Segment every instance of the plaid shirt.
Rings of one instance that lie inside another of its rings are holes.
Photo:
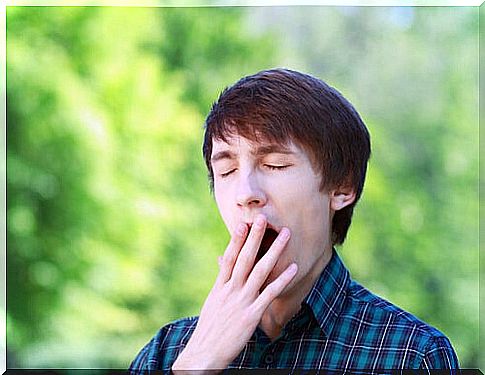
[[[334,249],[332,258],[303,302],[301,310],[288,322],[277,339],[272,342],[258,326],[245,347],[228,368],[296,368],[333,370],[356,373],[376,373],[386,369],[457,369],[459,365],[457,357],[449,341],[441,332],[381,298],[373,294],[350,278],[350,274]],[[129,368],[135,373],[156,369],[169,370],[179,354],[183,350],[196,326],[197,317],[177,320],[163,327],[158,333],[140,352]]]

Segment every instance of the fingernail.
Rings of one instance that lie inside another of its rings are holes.
[[[265,217],[261,215],[257,217],[256,220],[255,224],[259,227],[260,227],[264,226],[265,222]]]
[[[298,268],[296,263],[292,263],[288,268],[288,272],[291,274],[297,273],[296,272]]]
[[[247,227],[247,225],[243,223],[240,223],[237,228],[236,230],[238,235],[243,236],[245,234]]]
[[[290,232],[288,228],[284,227],[284,229],[283,227],[280,233],[280,238],[283,240],[287,240],[290,236]]]

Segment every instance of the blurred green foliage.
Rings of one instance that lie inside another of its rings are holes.
[[[312,73],[338,88],[355,105],[367,123],[374,143],[366,188],[341,254],[355,277],[372,290],[442,330],[450,337],[464,367],[477,367],[480,359],[478,348],[478,12],[475,8],[337,8],[333,7],[209,8],[7,7],[7,341],[10,364],[25,367],[125,367],[162,324],[182,316],[197,314],[217,273],[217,259],[229,239],[209,191],[201,149],[203,119],[222,88],[246,74],[274,66],[284,66]]]

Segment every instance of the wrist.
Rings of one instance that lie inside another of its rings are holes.
[[[199,375],[212,374],[216,374],[226,367],[211,357],[210,352],[193,352],[188,345],[180,354],[172,366],[172,372],[176,375],[195,374]]]

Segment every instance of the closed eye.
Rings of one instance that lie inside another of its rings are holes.
[[[290,165],[275,165],[265,164],[264,166],[269,169],[272,170],[282,170],[286,168],[290,167]]]
[[[236,170],[235,168],[233,169],[232,169],[226,172],[222,173],[220,173],[221,178],[224,178],[228,176]]]
[[[291,166],[292,165],[280,165],[264,164],[264,167],[270,170],[282,170],[287,168]],[[235,168],[219,174],[221,178],[223,178],[227,177],[233,173],[238,169],[236,168]]]

